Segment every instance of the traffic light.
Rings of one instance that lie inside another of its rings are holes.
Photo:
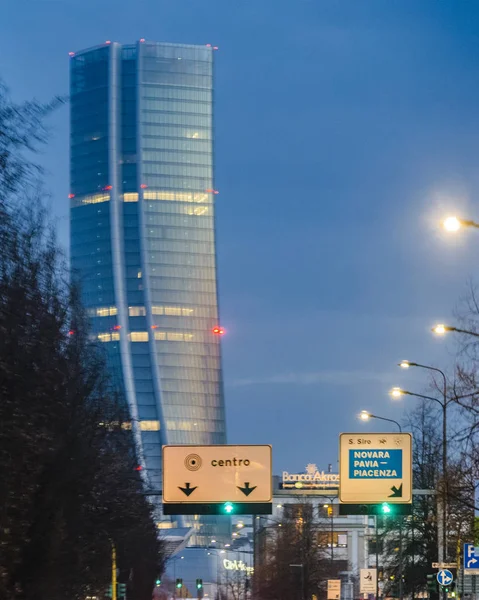
[[[183,580],[181,578],[177,578],[176,581],[176,587],[177,589],[181,589],[183,585]]]
[[[202,579],[196,579],[196,587],[198,590],[203,588],[203,584]]]
[[[162,579],[158,578],[155,583],[156,587],[160,587],[161,585],[161,580]]]
[[[456,597],[456,582],[452,581],[452,582],[446,585],[441,585],[440,587],[440,591],[445,593],[452,597]]]
[[[389,579],[390,583],[389,588],[389,596],[394,597],[399,597],[399,582],[396,580],[395,575],[390,575]]]
[[[121,599],[126,599],[126,584],[123,583],[119,583],[118,586],[118,598]]]
[[[386,503],[383,503],[381,506],[381,510],[382,514],[389,514],[392,512],[392,508],[390,504]]]
[[[112,585],[110,585],[106,594],[107,597],[112,598],[113,594],[112,593]]]
[[[232,503],[228,502],[223,505],[223,512],[227,514],[230,514],[234,512],[234,506]]]
[[[432,594],[436,594],[438,591],[438,585],[437,581],[436,576],[435,574],[427,574],[427,588],[428,592]]]

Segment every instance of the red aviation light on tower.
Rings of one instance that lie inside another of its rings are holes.
[[[217,335],[221,336],[225,334],[225,332],[224,328],[218,325],[214,327],[213,326],[212,332],[216,335]]]

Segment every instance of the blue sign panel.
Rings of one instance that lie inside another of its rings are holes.
[[[463,559],[464,563],[463,565],[465,570],[470,569],[479,569],[479,548],[475,547],[474,545],[469,543],[465,543],[464,546]]]
[[[403,460],[402,449],[369,449],[349,449],[349,479],[402,479],[402,466]]]
[[[453,576],[451,571],[445,569],[441,569],[437,574],[437,580],[440,585],[445,586],[450,584],[453,580]]]

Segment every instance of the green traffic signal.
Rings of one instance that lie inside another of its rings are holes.
[[[161,586],[161,579],[157,579],[155,583],[157,587]]]
[[[177,578],[179,579],[176,579],[176,588],[180,589],[181,587],[182,589],[183,583],[183,582],[181,578]]]
[[[231,514],[234,510],[234,505],[229,502],[228,502],[223,505],[223,511],[228,514]]]
[[[196,588],[198,589],[202,589],[203,586],[202,579],[197,579],[196,582]]]

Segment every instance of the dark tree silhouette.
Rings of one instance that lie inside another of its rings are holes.
[[[44,138],[43,118],[58,101],[44,107],[34,102],[16,106],[10,103],[4,87],[0,86],[0,597],[5,600],[38,600],[83,599],[88,595],[103,596],[110,582],[112,544],[117,549],[120,580],[128,584],[128,598],[132,600],[150,600],[156,577],[162,572],[164,559],[150,506],[143,492],[132,434],[124,404],[110,384],[101,353],[90,340],[87,323],[80,304],[78,290],[70,286],[68,272],[41,203],[41,187],[36,185],[40,171],[27,156]]]

